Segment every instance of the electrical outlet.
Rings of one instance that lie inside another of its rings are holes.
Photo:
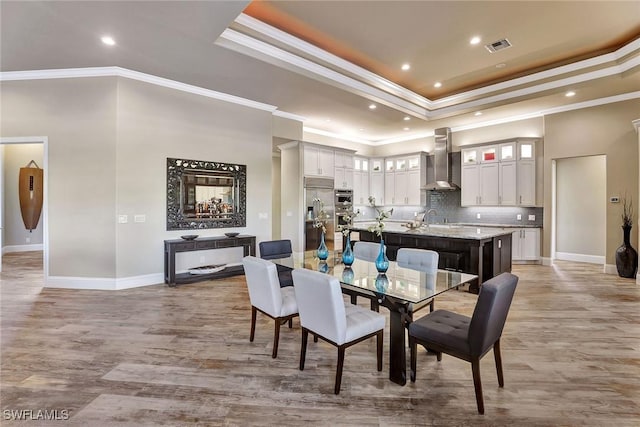
[[[517,214],[516,218],[519,222],[520,221],[522,220],[522,216],[521,214]]]
[[[26,237],[26,243],[30,243],[31,241],[30,237]]]
[[[259,213],[259,219],[268,219],[268,213],[264,212],[260,212],[262,213]]]
[[[146,222],[146,215],[142,214],[136,214],[138,215],[134,215],[134,222],[138,223],[142,223]]]
[[[477,219],[481,219],[481,214],[479,213],[477,213],[476,216]]]
[[[531,221],[535,221],[535,215],[528,215],[528,220]]]
[[[613,203],[619,203],[620,201],[619,197],[617,196],[614,196],[610,197],[610,202]]]
[[[124,224],[128,222],[128,216],[126,215],[119,215],[118,217],[118,221],[120,224]]]

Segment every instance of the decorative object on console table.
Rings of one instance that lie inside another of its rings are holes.
[[[633,222],[633,211],[632,200],[627,201],[625,196],[622,200],[623,204],[622,222],[623,236],[623,243],[616,251],[616,265],[619,276],[626,278],[635,278],[638,265],[638,252],[631,246],[630,239],[630,234]]]
[[[380,251],[375,263],[377,271],[381,273],[385,273],[389,266],[389,261],[387,257],[382,233],[385,227],[384,220],[390,217],[393,213],[393,208],[387,211],[375,207],[375,199],[371,196],[369,196],[369,204],[376,209],[377,213],[375,220],[376,224],[368,228],[368,231],[373,232],[380,238]]]
[[[37,227],[41,213],[43,202],[43,170],[39,168],[35,161],[31,160],[24,168],[20,168],[19,175],[19,199],[22,218],[25,226],[30,232]]]
[[[326,224],[330,217],[324,209],[324,202],[318,198],[316,198],[312,201],[319,204],[319,209],[317,217],[314,220],[314,228],[320,228],[322,232],[321,235],[321,241],[319,246],[317,250],[317,255],[319,259],[324,260],[328,259],[328,249],[325,243]]]

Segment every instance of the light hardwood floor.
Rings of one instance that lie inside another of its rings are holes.
[[[41,252],[4,255],[1,277],[1,425],[35,425],[26,421],[6,422],[4,410],[69,410],[70,420],[38,425],[171,425],[384,425],[637,426],[640,422],[640,288],[633,280],[602,274],[600,266],[563,262],[553,266],[514,266],[514,273],[521,277],[502,339],[505,388],[498,389],[493,357],[489,353],[481,362],[486,414],[477,414],[470,364],[444,355],[441,363],[422,350],[418,356],[418,382],[401,387],[387,380],[387,341],[384,371],[376,372],[375,340],[352,347],[347,352],[340,396],[333,395],[336,349],[324,343],[309,343],[305,371],[298,371],[300,328],[296,319],[293,330],[283,327],[278,358],[271,359],[272,322],[259,314],[255,342],[249,343],[250,307],[243,276],[170,288],[160,285],[121,291],[90,291],[42,289]],[[451,291],[437,300],[435,306],[471,315],[476,296],[468,293]]]

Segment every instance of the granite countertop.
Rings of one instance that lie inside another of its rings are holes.
[[[410,230],[402,225],[407,223],[407,221],[385,221],[385,227],[384,231],[388,233],[409,234],[420,236],[426,236],[465,239],[479,240],[491,238],[511,233],[500,227],[483,227],[448,224],[450,225],[440,224],[433,224],[428,227],[424,226],[417,229]],[[367,222],[360,222],[354,223],[354,230],[367,230],[368,227],[376,223],[372,221]]]

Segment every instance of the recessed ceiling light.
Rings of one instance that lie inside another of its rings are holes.
[[[101,36],[101,41],[105,44],[111,46],[115,45],[115,41],[112,37],[108,36],[103,36],[102,38]]]
[[[404,127],[403,130],[406,131],[410,130],[410,128],[408,127]]]
[[[475,36],[470,39],[470,44],[474,45],[479,44],[481,40],[479,36]]]
[[[482,112],[478,111],[477,112],[476,111],[474,115],[476,116],[479,116],[483,114]]]
[[[359,131],[361,131],[361,132],[365,130],[364,128],[360,128]]]
[[[406,63],[401,66],[401,68],[404,72],[405,71],[409,70],[411,68],[410,64]]]
[[[324,120],[327,122],[331,122],[331,120],[332,119],[328,118]]]
[[[506,67],[506,63],[500,63],[495,66],[497,68],[502,68]]]
[[[442,83],[440,82],[436,82],[435,84],[434,82],[434,87],[436,88],[440,88],[442,85]]]
[[[408,116],[406,116],[402,119],[405,121],[409,121],[410,119],[410,117]]]
[[[368,108],[372,110],[374,110],[378,107],[374,104],[370,104]]]
[[[576,93],[573,91],[569,91],[564,95],[567,97],[573,97]]]

